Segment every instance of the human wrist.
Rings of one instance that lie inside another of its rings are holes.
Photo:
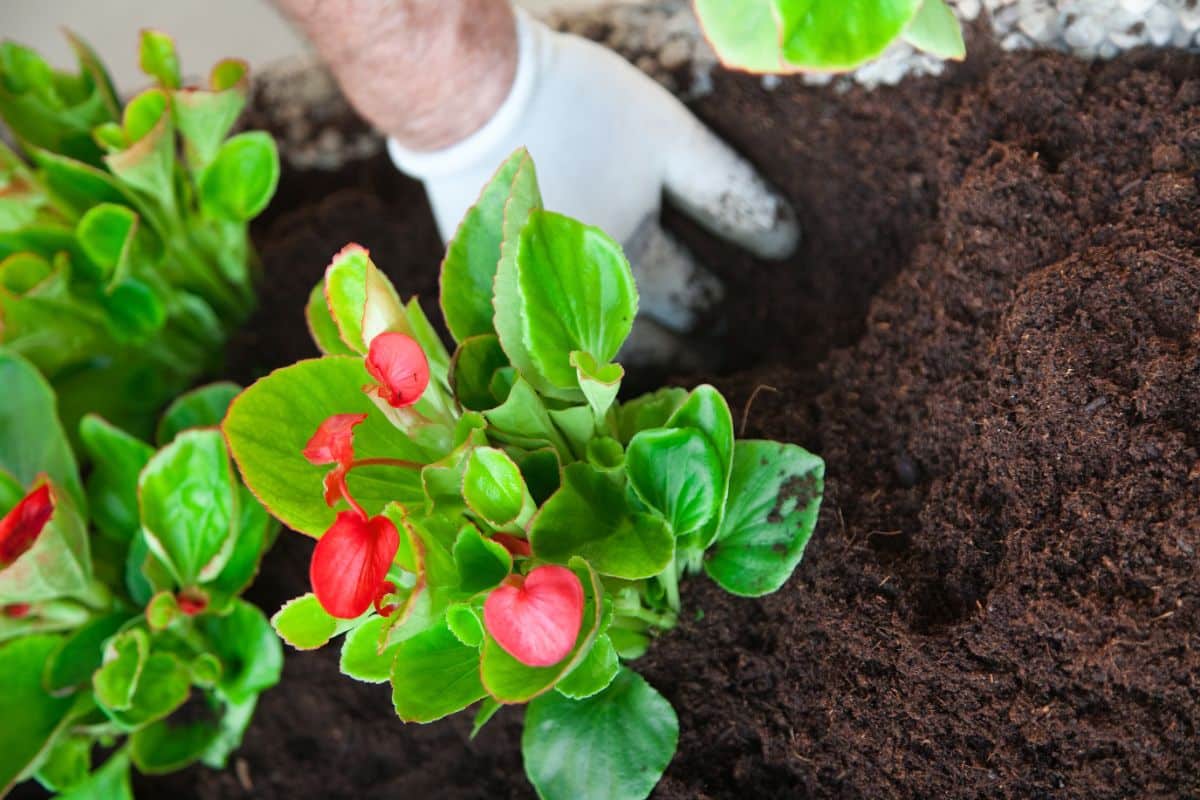
[[[299,0],[275,0],[308,37],[354,107],[372,125],[407,148],[417,151],[437,150],[461,141],[483,127],[495,114],[510,92],[517,65],[517,36],[513,9],[507,0],[457,0],[451,4],[436,0],[357,0],[350,2]]]

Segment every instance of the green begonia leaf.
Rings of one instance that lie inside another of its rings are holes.
[[[287,527],[318,537],[332,524],[336,512],[323,501],[323,478],[331,467],[311,465],[301,453],[320,423],[333,414],[366,413],[369,417],[355,428],[355,452],[358,459],[381,457],[426,462],[428,456],[393,425],[360,389],[371,381],[359,357],[333,356],[300,362],[272,373],[243,392],[231,406],[222,426],[247,486]],[[356,499],[371,513],[378,513],[387,502],[420,503],[423,497],[419,472],[386,466],[353,470],[348,483]]]
[[[305,310],[306,319],[310,334],[321,353],[328,355],[354,355],[355,353],[342,339],[336,323],[331,314],[326,300],[324,280],[321,281],[311,291]]]
[[[646,430],[633,437],[625,454],[625,470],[631,486],[642,502],[662,515],[677,536],[693,531],[718,514],[726,481],[724,468],[715,450],[705,435],[694,428]]]
[[[118,612],[92,619],[62,639],[58,645],[47,657],[44,667],[44,685],[49,691],[58,693],[65,689],[90,682],[94,673],[102,663],[105,643],[118,632],[129,618],[129,613]]]
[[[182,723],[161,719],[133,733],[130,738],[129,752],[134,765],[144,774],[165,774],[179,770],[199,760],[211,746],[219,734],[219,727],[214,721],[204,720]]]
[[[593,696],[608,687],[616,677],[619,669],[618,655],[609,636],[605,634],[601,634],[585,658],[567,675],[557,685],[555,690],[567,697],[578,700]]]
[[[567,563],[573,555],[585,558],[600,574],[631,580],[646,578],[659,574],[670,564],[674,554],[674,535],[662,520],[652,515],[628,510],[622,486],[608,475],[587,463],[573,463],[564,470],[562,488],[542,506],[530,525],[530,539],[535,556],[554,563]]]
[[[499,529],[511,525],[523,526],[532,515],[535,509],[519,468],[504,451],[488,447],[480,447],[472,450],[467,460],[463,477],[462,494],[468,508],[491,527]]]
[[[484,697],[486,693],[480,680],[480,650],[462,644],[444,621],[396,645],[392,673],[393,699],[398,716],[405,722],[431,722],[461,710]]]
[[[717,539],[704,564],[705,570],[724,590],[740,596],[760,596],[779,590],[799,562],[816,523],[823,490],[824,463],[820,458],[795,445],[766,441],[737,441],[730,484],[729,503]]]
[[[45,758],[38,767],[35,776],[38,782],[51,791],[62,792],[80,784],[87,779],[91,769],[91,759],[92,739],[86,736],[64,734],[56,737]]]
[[[467,211],[447,249],[441,268],[441,303],[447,325],[454,339],[461,343],[472,337],[493,333],[493,293],[502,240],[505,209],[518,171],[529,158],[523,148],[510,155],[483,189],[477,202]]]
[[[5,794],[38,759],[48,745],[73,705],[74,698],[50,696],[42,686],[41,677],[45,661],[59,645],[61,637],[50,635],[31,635],[0,645],[0,718],[5,722],[0,727],[0,794]]]
[[[117,428],[98,416],[88,414],[80,423],[80,440],[92,465],[86,483],[92,521],[104,536],[119,542],[129,542],[141,526],[138,502],[138,476],[154,454],[152,447]]]
[[[236,59],[226,59],[216,64],[211,72],[210,90],[186,89],[172,93],[175,118],[179,131],[187,146],[189,164],[197,171],[202,171],[215,159],[223,141],[230,131],[245,105],[248,87],[246,62]]]
[[[689,394],[685,389],[678,387],[666,387],[619,405],[616,414],[619,437],[622,444],[627,444],[638,431],[666,426],[667,421],[688,398]]]
[[[610,686],[600,693],[583,700],[574,700],[554,692],[535,699],[527,709],[522,744],[526,773],[542,798],[586,798],[590,800],[636,800],[647,797],[673,757],[678,739],[678,719],[669,702],[635,672],[623,667]]]
[[[205,170],[199,188],[200,201],[206,211],[223,219],[235,222],[247,222],[261,213],[273,195],[278,184],[280,169],[278,153],[274,142],[269,134],[259,131],[250,131],[233,136],[221,145],[213,161]]]
[[[536,371],[523,338],[522,318],[523,314],[517,259],[521,234],[532,211],[542,208],[542,200],[532,159],[523,147],[513,154],[516,164],[504,209],[500,255],[493,289],[494,327],[508,359],[521,375],[542,389],[548,386]]]
[[[578,383],[586,398],[598,425],[603,423],[609,410],[615,402],[625,370],[618,364],[600,364],[588,353],[576,350],[570,354],[570,362],[576,369]]]
[[[460,578],[460,590],[467,594],[474,594],[494,588],[512,571],[512,558],[508,551],[500,544],[484,537],[472,526],[466,526],[459,534],[453,546],[453,556]]]
[[[131,707],[142,674],[150,654],[150,641],[145,631],[140,628],[131,628],[108,642],[104,649],[102,665],[92,676],[93,689],[97,702],[107,709],[120,712]]]
[[[131,731],[167,716],[186,702],[190,692],[190,671],[187,665],[174,654],[165,652],[152,652],[147,658],[137,678],[136,688],[127,709],[104,709],[111,720],[124,730]]]
[[[286,603],[271,619],[271,624],[280,637],[288,644],[299,650],[315,649],[324,645],[337,634],[338,620],[327,613],[313,594],[308,593]]]
[[[463,340],[452,358],[450,375],[455,397],[464,408],[477,411],[485,411],[496,406],[500,399],[491,392],[491,382],[497,370],[509,366],[508,360],[495,334],[481,334]]]
[[[666,427],[694,429],[704,434],[716,455],[720,467],[719,482],[716,486],[716,511],[696,534],[700,547],[707,547],[716,537],[728,495],[728,485],[734,450],[734,432],[732,418],[727,402],[715,388],[709,385],[700,385],[694,389],[667,421]]]
[[[73,597],[95,601],[90,544],[84,521],[72,504],[70,497],[52,485],[51,491],[54,507],[51,517],[29,549],[0,571],[0,605],[15,603],[30,603]]]
[[[452,604],[447,610],[447,624],[456,637],[465,645],[471,647],[480,647],[486,634],[478,610],[466,603]]]
[[[637,293],[629,265],[616,242],[599,230],[553,212],[533,211],[521,233],[517,253],[519,290],[521,297],[523,339],[539,374],[559,389],[578,389],[578,376],[570,358],[572,351],[584,351],[599,363],[607,363],[614,357],[628,335],[637,311]]]
[[[56,800],[133,800],[130,778],[130,760],[127,751],[122,749],[108,758],[104,764],[90,775],[87,779],[57,796]]]
[[[13,353],[0,349],[0,386],[4,387],[4,402],[0,404],[0,467],[25,487],[31,487],[39,474],[45,473],[56,486],[63,487],[71,496],[80,512],[87,508],[75,460],[56,414],[56,402],[53,390],[30,363]]]
[[[142,519],[149,547],[172,572],[181,587],[190,586],[218,575],[231,555],[238,531],[238,486],[223,438],[217,430],[191,430],[182,433],[154,456],[142,471],[138,484]]]
[[[143,72],[157,81],[163,89],[179,89],[182,81],[179,62],[173,40],[162,32],[145,28],[141,33],[139,48],[139,65]]]
[[[952,9],[942,0],[924,0],[919,10],[903,34],[903,39],[914,47],[944,59],[962,59],[965,55],[965,45],[960,24]]]
[[[235,702],[242,702],[278,683],[282,669],[282,648],[267,619],[258,608],[242,600],[236,600],[231,612],[225,615],[205,614],[197,618],[197,627],[210,641],[213,653],[221,660],[222,672],[219,686],[224,696]]]
[[[156,442],[160,447],[169,443],[182,431],[197,428],[215,427],[221,423],[232,401],[241,392],[241,387],[231,382],[218,382],[196,388],[177,397],[168,407],[161,417],[156,430]]]
[[[372,683],[385,683],[390,679],[395,653],[395,645],[381,649],[384,634],[389,622],[386,617],[374,616],[362,624],[352,629],[345,638],[340,657],[340,670],[346,675],[357,680]]]

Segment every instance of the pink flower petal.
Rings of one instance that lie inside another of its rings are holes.
[[[484,603],[484,619],[487,630],[503,649],[523,664],[535,667],[551,666],[563,660],[573,649],[581,629],[584,603],[584,591],[579,578],[569,569],[559,566],[542,566],[533,570],[525,577],[522,585],[505,584],[492,591]]]
[[[422,396],[429,383],[430,371],[427,359],[419,344],[412,338],[404,334],[391,332],[378,335],[371,341],[365,363],[369,373],[378,383],[380,396],[393,408],[403,408],[415,404]]]
[[[354,456],[353,443],[353,428],[367,419],[368,414],[344,414],[332,415],[321,423],[302,452],[305,458],[314,465],[337,464],[346,465],[353,461]]]
[[[354,512],[341,512],[317,544],[310,564],[310,579],[314,593],[325,610],[334,617],[352,619],[366,612],[378,595],[386,579],[387,572],[399,548],[399,535],[393,523],[385,517],[378,516],[367,519]]]

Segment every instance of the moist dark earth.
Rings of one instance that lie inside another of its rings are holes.
[[[636,666],[680,712],[680,745],[655,798],[1051,798],[1200,797],[1200,212],[1200,60],[1183,54],[1138,52],[1101,65],[1048,54],[1005,54],[977,47],[970,60],[944,75],[874,92],[815,90],[789,80],[768,93],[755,78],[721,73],[694,111],[769,174],[795,205],[806,235],[797,256],[783,263],[759,263],[670,215],[672,226],[727,282],[729,297],[705,374],[672,376],[684,386],[709,379],[726,392],[746,435],[798,442],[827,459],[827,491],[818,529],[796,574],[779,594],[758,600],[731,598],[700,576],[685,584],[687,619]],[[519,761],[520,709],[506,710],[473,742],[466,716],[421,728],[396,721],[387,685],[361,685],[338,675],[337,649],[288,655],[282,685],[265,695],[244,744],[226,773],[197,768],[168,777],[138,779],[142,798],[531,798]],[[287,171],[274,206],[255,231],[266,269],[261,311],[230,351],[228,373],[243,382],[314,352],[303,327],[303,303],[330,256],[349,240],[365,244],[403,293],[417,293],[433,313],[441,248],[422,191],[378,156],[331,173]],[[270,613],[305,587],[311,541],[285,531],[250,596]]]

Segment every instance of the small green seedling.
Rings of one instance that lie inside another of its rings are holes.
[[[966,51],[959,22],[944,0],[695,0],[696,12],[705,33],[723,63],[730,68],[762,73],[849,71],[881,55],[892,42],[900,37],[916,48],[946,59],[962,59]]]
[[[681,576],[703,571],[730,593],[751,597],[774,592],[791,576],[813,531],[822,495],[824,462],[794,444],[738,439],[725,398],[711,386],[665,389],[625,402],[617,400],[624,369],[613,361],[634,324],[638,298],[630,267],[617,244],[600,230],[543,209],[532,160],[520,149],[502,166],[463,221],[441,267],[442,310],[457,347],[448,352],[415,300],[404,303],[364,249],[351,244],[335,257],[307,307],[310,329],[324,356],[277,370],[235,398],[222,426],[247,485],[287,526],[318,539],[309,571],[313,592],[288,603],[271,621],[281,636],[297,649],[318,648],[342,633],[342,672],[362,681],[391,683],[395,709],[403,721],[429,722],[476,705],[476,731],[503,705],[528,704],[522,744],[527,775],[543,798],[638,798],[649,794],[674,754],[679,724],[670,703],[628,666],[679,619]]]
[[[78,74],[54,70],[31,49],[10,42],[0,43],[0,114],[25,154],[24,160],[0,142],[0,344],[34,362],[57,389],[69,434],[73,441],[83,414],[92,410],[139,436],[149,436],[159,410],[214,363],[230,330],[246,318],[253,305],[254,256],[246,224],[264,209],[276,187],[280,168],[274,142],[262,131],[229,135],[247,99],[246,63],[229,59],[216,64],[205,87],[183,87],[173,43],[160,32],[144,31],[141,40],[141,66],[156,84],[121,106],[102,63],[82,40],[67,34],[80,62]]]
[[[203,387],[178,399],[160,420],[157,449],[94,415],[83,417],[79,435],[91,465],[84,480],[57,417],[54,393],[35,367],[16,353],[0,349],[0,548],[0,793],[31,777],[50,790],[74,797],[131,798],[130,767],[149,774],[172,771],[197,761],[219,768],[240,742],[260,693],[279,681],[282,650],[263,613],[241,599],[278,527],[238,479],[221,434],[215,427],[238,388],[227,383]]]

